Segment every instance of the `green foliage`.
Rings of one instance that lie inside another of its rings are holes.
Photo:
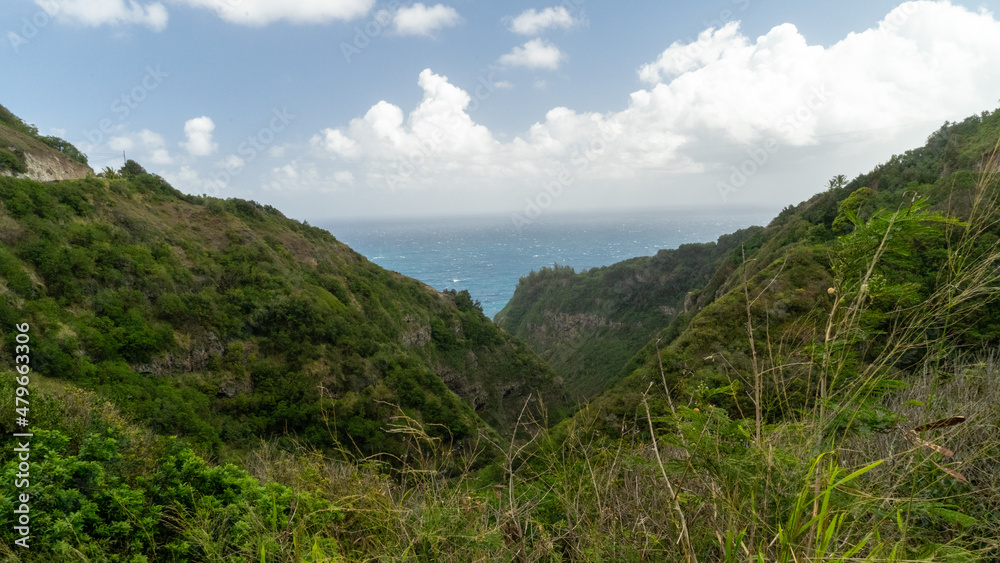
[[[27,167],[22,153],[20,156],[16,151],[14,152],[4,149],[0,149],[0,171],[7,171],[17,175],[27,171]]]
[[[0,104],[0,124],[4,125],[22,134],[35,139],[56,150],[62,153],[66,156],[83,164],[87,164],[87,157],[74,146],[68,142],[58,137],[40,135],[36,126],[27,124]],[[3,168],[2,160],[4,151],[0,151],[0,170],[4,169]],[[23,156],[20,157],[23,165]]]
[[[33,358],[38,372],[98,390],[161,432],[183,436],[214,452],[245,447],[259,436],[293,433],[329,447],[334,441],[357,444],[367,454],[403,450],[396,437],[386,433],[392,411],[374,403],[389,400],[405,404],[420,421],[433,425],[435,435],[469,441],[487,422],[501,428],[531,394],[542,389],[554,413],[561,412],[561,393],[550,385],[553,374],[540,360],[493,326],[467,292],[440,295],[418,282],[391,274],[366,261],[325,232],[287,219],[272,208],[249,201],[187,198],[131,160],[121,171],[109,170],[103,177],[46,184],[0,176],[0,196],[6,228],[13,233],[0,248],[1,287],[18,299],[5,303],[0,315],[32,323],[41,336]],[[440,380],[444,372],[458,378],[458,397]],[[331,409],[344,415],[333,432],[324,415]],[[346,396],[360,397],[365,404],[339,405]],[[507,382],[518,382],[516,393],[502,394]],[[407,374],[395,388],[397,365]]]
[[[147,171],[143,167],[133,160],[129,159],[121,169],[119,174],[123,177],[131,177],[148,175]]]
[[[53,401],[45,397],[33,402],[33,420],[48,422],[54,429],[36,429],[31,440],[31,551],[18,553],[0,548],[0,555],[24,561],[52,561],[81,556],[94,560],[130,562],[159,560],[199,561],[214,557],[226,560],[243,560],[261,545],[275,545],[274,553],[289,561],[295,549],[281,541],[282,530],[293,529],[298,534],[315,533],[343,520],[344,514],[320,498],[273,483],[264,484],[233,465],[209,465],[187,445],[175,438],[155,439],[141,432],[91,395],[72,390]],[[16,458],[0,466],[3,477],[0,502],[1,546],[13,546],[14,474],[18,471]],[[7,396],[11,395],[10,374],[5,374],[1,387]],[[337,548],[336,543],[317,538],[313,545]],[[6,449],[16,447],[6,431],[2,446]],[[84,410],[74,413],[66,408],[68,400]]]
[[[45,144],[53,148],[62,153],[69,158],[86,165],[88,162],[86,155],[78,150],[74,145],[60,138],[53,136],[35,136]]]
[[[510,302],[495,318],[500,326],[524,340],[563,377],[569,392],[577,399],[587,399],[598,394],[630,371],[623,368],[658,331],[672,326],[674,335],[689,317],[684,317],[686,307],[696,301],[688,295],[715,281],[713,276],[743,242],[753,237],[760,228],[749,228],[720,238],[716,243],[686,244],[676,249],[660,251],[656,256],[630,259],[610,266],[577,273],[572,268],[556,265],[522,277]]]
[[[923,148],[901,155],[850,183],[835,177],[829,190],[781,213],[769,226],[587,272],[557,266],[528,274],[498,321],[531,340],[581,390],[606,391],[571,417],[554,373],[526,346],[492,324],[468,292],[437,292],[371,264],[323,231],[291,220],[257,202],[184,196],[135,163],[110,177],[49,184],[0,177],[0,350],[13,350],[12,324],[31,322],[32,516],[35,547],[29,554],[12,550],[14,459],[0,463],[0,558],[29,563],[56,561],[351,561],[355,560],[618,561],[992,561],[998,557],[1000,424],[995,345],[1000,339],[997,181],[982,160],[996,148],[1000,113],[986,113],[940,129]],[[0,420],[0,449],[12,451],[15,427],[10,417]],[[11,412],[15,378],[0,373],[3,412]]]
[[[875,196],[875,192],[867,187],[863,187],[853,192],[838,205],[838,214],[832,224],[834,232],[844,232],[847,227],[856,228],[863,224],[867,214],[872,210],[865,208]]]

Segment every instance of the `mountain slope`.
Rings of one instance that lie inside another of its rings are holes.
[[[652,336],[673,323],[681,323],[695,312],[696,293],[707,285],[722,263],[748,238],[761,228],[755,227],[720,237],[717,243],[685,244],[676,249],[660,250],[655,256],[635,258],[609,266],[576,273],[569,267],[544,268],[521,278],[511,300],[494,318],[498,325],[526,342],[562,377],[568,392],[577,400],[586,400],[597,394],[623,375],[628,361]]]
[[[457,441],[474,437],[485,422],[507,432],[528,399],[538,391],[554,416],[564,401],[550,369],[525,346],[496,328],[465,293],[441,293],[417,281],[377,267],[323,230],[287,219],[275,209],[252,202],[185,196],[131,162],[122,178],[90,178],[46,184],[0,176],[0,324],[4,327],[4,348],[11,349],[14,335],[5,328],[28,321],[38,340],[32,356],[35,371],[99,391],[159,431],[187,436],[214,448],[252,444],[257,436],[292,432],[319,444],[337,443],[369,453],[404,454],[403,439],[389,431],[395,417],[402,414],[431,425],[438,436]]]
[[[845,293],[844,283],[866,273],[866,261],[876,257],[863,290],[868,293],[860,341],[851,350],[859,367],[875,360],[901,329],[899,312],[944,290],[956,266],[950,262],[960,239],[970,242],[965,261],[987,260],[1000,234],[995,210],[985,217],[981,215],[998,193],[1000,110],[946,124],[929,138],[925,146],[897,156],[840,188],[828,190],[780,213],[768,226],[744,241],[745,260],[737,253],[716,272],[710,291],[700,291],[693,307],[698,311],[683,327],[673,326],[652,337],[631,361],[632,373],[595,400],[588,412],[577,415],[613,430],[641,410],[641,396],[653,383],[652,393],[662,396],[664,384],[676,400],[695,404],[711,402],[738,418],[755,416],[754,385],[760,386],[761,415],[767,423],[793,417],[816,398],[816,374],[810,371],[817,342],[823,342],[840,301],[858,295]],[[1000,343],[1000,311],[992,306],[956,317],[943,327],[925,326],[925,339],[947,338],[949,347],[980,349]],[[891,360],[893,370],[915,365],[931,351],[915,345]],[[937,218],[936,213],[965,220],[979,212],[976,224],[966,228]],[[979,229],[962,239],[963,232]],[[875,253],[884,236],[884,248]],[[755,374],[767,374],[755,383]],[[879,228],[890,230],[876,236]]]
[[[373,266],[326,234],[250,202],[183,197],[130,162],[124,177],[47,184],[0,178],[0,331],[29,320],[30,365],[61,380],[0,369],[1,412],[12,413],[16,398],[30,397],[30,500],[16,478],[24,462],[8,455],[0,463],[0,557],[13,562],[92,561],[389,561],[408,556],[419,561],[804,561],[996,561],[1000,555],[1000,415],[999,411],[1000,273],[1000,111],[942,127],[924,147],[897,157],[847,185],[785,210],[767,227],[752,233],[687,302],[691,312],[661,331],[633,358],[633,371],[574,416],[548,430],[515,416],[520,407],[502,396],[523,395],[538,361],[525,346],[488,327],[467,293],[441,293]],[[453,436],[475,429],[478,419],[442,386],[442,376],[476,377],[469,363],[496,377],[513,374],[523,388],[496,387],[506,442],[503,456],[483,456]],[[208,461],[187,441],[148,432],[147,420],[163,431],[223,431],[229,444],[241,442],[235,433],[299,433],[250,443],[236,466]],[[26,451],[13,415],[0,418],[0,450]],[[373,460],[344,438],[395,456],[392,465]],[[342,448],[312,448],[303,438],[337,437]],[[0,334],[0,357],[11,357],[16,339]],[[324,427],[297,426],[317,412]],[[449,433],[437,424],[447,409],[451,409]],[[567,289],[586,278],[565,272]],[[81,392],[68,379],[100,390]]]
[[[36,127],[26,124],[0,104],[0,175],[13,176],[44,182],[68,179],[81,179],[94,172],[88,165],[86,157],[73,146],[60,138],[40,135]]]
[[[789,292],[776,298],[778,318],[794,317],[821,304],[819,292],[827,289],[830,275],[829,245],[850,223],[841,215],[840,204],[859,188],[870,187],[873,194],[855,197],[866,212],[899,205],[905,191],[927,198],[939,209],[968,214],[975,175],[983,172],[1000,131],[1000,120],[995,112],[985,112],[959,123],[947,124],[929,138],[926,146],[896,157],[844,187],[818,195],[796,207],[788,207],[765,229],[749,229],[721,237],[717,244],[687,245],[658,253],[656,257],[631,259],[603,268],[577,273],[568,268],[544,269],[522,278],[510,302],[494,319],[502,327],[524,340],[557,371],[575,400],[589,399],[649,360],[656,339],[664,346],[680,335],[696,313],[729,291],[732,306],[722,317],[705,321],[707,334],[695,330],[693,340],[703,344],[705,355],[711,355],[707,342],[745,340],[731,325],[747,316],[736,308],[743,275],[751,278],[777,259],[790,259],[791,268],[774,287]],[[745,271],[741,266],[745,251],[748,264]]]

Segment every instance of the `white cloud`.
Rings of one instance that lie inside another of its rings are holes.
[[[152,150],[150,155],[149,162],[153,164],[172,164],[174,161],[167,150],[163,148]]]
[[[103,25],[117,25],[136,24],[146,26],[156,31],[161,31],[166,27],[168,20],[168,12],[160,2],[142,4],[134,0],[34,0],[45,12],[59,20],[95,27]]]
[[[340,130],[330,129],[325,129],[319,134],[314,136],[310,141],[311,145],[348,159],[357,158],[361,153],[357,142],[344,135]]]
[[[191,6],[210,9],[225,21],[236,24],[254,26],[264,26],[281,20],[296,24],[328,23],[335,20],[348,21],[362,17],[368,13],[375,4],[375,0],[173,0]]]
[[[352,172],[348,171],[337,171],[333,177],[335,182],[339,184],[350,185],[354,184],[354,176]]]
[[[416,3],[411,6],[401,7],[393,17],[394,30],[401,35],[407,35],[430,36],[440,29],[457,25],[462,19],[454,8],[440,4],[429,7],[421,3]]]
[[[125,132],[112,137],[108,141],[107,146],[115,152],[127,151],[127,157],[140,163],[157,164],[157,165],[172,164],[174,160],[167,150],[165,139],[160,135],[148,129],[143,129],[137,133]]]
[[[649,86],[632,93],[625,109],[613,113],[579,112],[560,106],[510,141],[472,120],[468,112],[471,97],[444,77],[424,69],[418,81],[425,95],[410,113],[384,100],[345,126],[324,129],[312,139],[313,156],[303,155],[292,169],[275,172],[275,181],[295,176],[296,189],[305,189],[315,179],[317,189],[349,189],[333,175],[349,170],[355,183],[374,189],[425,187],[496,193],[534,194],[546,182],[568,170],[573,192],[595,198],[612,186],[626,186],[682,201],[718,201],[716,182],[767,142],[779,148],[759,178],[795,170],[798,180],[771,187],[767,195],[787,204],[794,188],[804,197],[814,192],[802,176],[868,169],[888,156],[887,145],[904,149],[918,146],[934,126],[995,107],[1000,77],[1000,23],[989,12],[972,12],[946,2],[921,1],[902,4],[871,30],[851,34],[830,47],[811,45],[792,24],[779,25],[758,38],[747,38],[735,23],[701,34],[693,44],[670,44],[657,60],[637,70]],[[815,162],[807,166],[789,156],[808,150],[822,156],[822,171]],[[879,128],[878,133],[844,143],[844,135]]]
[[[511,67],[523,67],[535,69],[541,69],[556,70],[565,56],[556,46],[541,39],[534,39],[527,42],[522,46],[513,48],[511,52],[500,57],[498,61],[501,65]]]
[[[739,51],[748,48],[747,39],[739,34],[739,22],[734,21],[726,24],[720,29],[709,28],[700,34],[695,42],[687,43],[676,41],[662,53],[654,63],[643,65],[639,70],[639,78],[647,83],[656,84],[664,80],[707,65],[727,56],[737,56]]]
[[[1000,74],[994,72],[1000,62],[1000,24],[990,14],[970,12],[947,2],[918,1],[901,4],[875,28],[852,34],[829,48],[809,44],[792,24],[780,25],[753,41],[741,34],[736,24],[729,24],[721,30],[702,33],[694,44],[673,44],[654,62],[639,69],[639,76],[654,86],[633,95],[632,113],[643,114],[675,131],[704,135],[716,132],[733,141],[752,142],[768,136],[796,145],[813,144],[819,135],[900,125],[982,111],[990,102],[988,92],[1000,91]]]
[[[187,141],[179,143],[191,156],[206,156],[215,152],[219,145],[213,141],[213,133],[215,125],[211,118],[204,116],[191,119],[184,123],[184,130]]]
[[[354,164],[363,176],[384,186],[390,178],[394,185],[402,187],[422,182],[427,177],[415,171],[435,169],[440,164],[441,170],[478,169],[478,161],[494,153],[499,145],[486,127],[475,123],[466,111],[473,99],[466,92],[448,82],[447,78],[426,69],[420,73],[418,84],[424,91],[422,102],[406,116],[398,106],[385,101],[374,104],[363,117],[354,119],[345,127],[323,130],[311,139],[312,149],[324,157]],[[303,166],[274,171],[278,185],[284,185],[292,178],[300,178],[309,174]],[[358,175],[354,173],[349,177],[343,174],[334,180],[343,185],[353,184]]]
[[[134,145],[133,141],[128,136],[117,136],[109,139],[108,144],[109,147],[116,152],[121,151],[128,151],[132,149]]]
[[[387,158],[431,152],[438,154],[464,155],[470,152],[487,152],[494,141],[485,127],[474,123],[465,110],[471,102],[471,97],[464,91],[450,84],[446,77],[434,74],[428,68],[420,73],[418,83],[425,93],[421,102],[409,115],[405,124],[402,109],[383,100],[371,108],[363,118],[352,120],[346,132],[349,137],[350,147],[359,151],[356,155],[375,153]],[[338,140],[348,138],[342,132],[336,131]]]
[[[223,159],[216,162],[215,165],[218,168],[225,168],[231,170],[236,170],[241,169],[246,165],[245,160],[234,154],[230,154]]]
[[[200,172],[188,165],[184,165],[179,169],[173,171],[169,170],[161,170],[159,174],[170,184],[175,188],[187,193],[198,194],[205,194],[218,197],[227,186],[226,182],[221,179],[207,178],[203,177]]]
[[[572,16],[565,6],[548,7],[539,12],[534,9],[528,9],[510,20],[509,30],[515,33],[525,35],[536,35],[550,28],[568,28],[580,22]]]
[[[330,193],[340,192],[353,186],[355,180],[354,176],[350,171],[342,170],[336,170],[332,172],[321,172],[319,164],[314,161],[304,161],[296,159],[283,166],[273,168],[267,179],[262,185],[265,190],[272,192],[286,192],[290,193],[303,192]]]
[[[174,160],[170,155],[166,148],[166,141],[162,136],[148,129],[143,129],[138,135],[143,147],[148,152],[149,163],[162,165],[167,164],[172,164]]]

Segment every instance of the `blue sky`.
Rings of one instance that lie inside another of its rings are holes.
[[[89,154],[92,167],[119,166],[121,150],[183,191],[258,200],[299,219],[500,213],[525,222],[549,212],[693,205],[733,209],[752,206],[779,208],[820,192],[833,174],[854,175],[919,144],[944,122],[1000,106],[1000,2],[936,2],[729,0],[698,2],[563,0],[559,2],[390,2],[372,0],[6,0],[0,18],[0,102],[45,133],[63,136]]]

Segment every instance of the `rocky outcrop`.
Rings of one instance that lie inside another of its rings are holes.
[[[179,350],[167,353],[152,360],[148,363],[132,365],[133,369],[137,373],[161,375],[167,375],[202,371],[208,368],[211,358],[221,358],[224,352],[224,348],[217,335],[213,332],[208,334],[203,341],[187,350]]]
[[[249,377],[227,379],[220,382],[218,396],[223,396],[229,398],[233,398],[241,394],[247,394],[253,392],[253,387],[252,382]]]
[[[419,322],[410,315],[406,315],[403,320],[407,323],[407,327],[401,337],[401,342],[406,348],[421,347],[429,343],[432,337],[431,327]]]
[[[547,311],[543,313],[544,321],[539,324],[528,323],[527,328],[532,331],[532,336],[545,346],[554,341],[567,341],[574,340],[585,334],[589,335],[597,329],[602,329],[606,328],[614,330],[632,329],[641,327],[641,322],[630,325],[610,320],[603,316],[596,314],[569,314]]]
[[[88,174],[93,174],[93,170],[89,166],[68,158],[46,154],[26,152],[24,156],[27,169],[25,173],[16,175],[17,177],[30,179],[41,182],[47,182],[85,178]]]
[[[444,365],[440,365],[435,371],[438,376],[449,389],[461,398],[468,404],[472,406],[475,411],[479,412],[486,407],[490,397],[482,381],[472,381],[466,374]],[[470,351],[470,353],[474,362],[475,355]],[[504,385],[510,385],[510,383],[505,382]]]
[[[33,135],[28,132],[23,122],[0,104],[0,148],[5,154],[6,166],[0,164],[0,175],[45,182],[65,180],[81,179],[95,173],[88,165],[71,158],[49,143],[53,138],[39,136],[36,129]],[[75,148],[61,140],[57,139],[64,149],[78,152]],[[12,155],[17,162],[16,166],[10,166],[9,160]]]
[[[700,292],[693,291],[689,291],[685,297],[683,308],[684,314],[694,309],[696,305],[697,297]]]

